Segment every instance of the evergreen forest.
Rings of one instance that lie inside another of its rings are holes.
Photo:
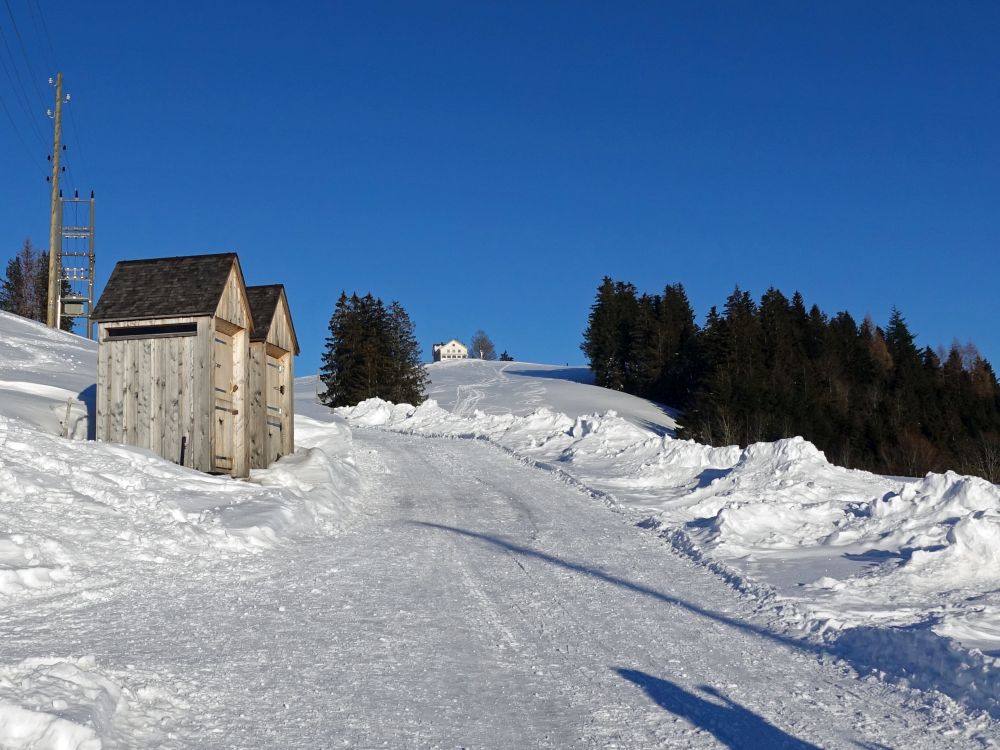
[[[745,444],[801,435],[816,444],[834,464],[909,477],[950,469],[1000,482],[1000,389],[993,369],[972,344],[953,344],[948,350],[919,347],[901,312],[894,308],[884,328],[867,318],[859,323],[846,311],[830,317],[815,305],[808,308],[799,292],[790,298],[772,287],[757,301],[737,287],[720,310],[713,306],[700,327],[682,284],[668,285],[661,294],[639,294],[635,285],[605,277],[598,289],[581,345],[599,384],[683,409],[681,435],[714,445]]]
[[[394,301],[388,306],[370,294],[360,297],[355,293],[349,297],[342,292],[331,318],[319,377],[326,387],[326,393],[321,398],[325,404],[335,407],[353,405],[366,399],[376,397],[396,403],[418,404],[423,401],[427,378],[421,359],[421,350],[416,340],[413,323],[401,304]]]

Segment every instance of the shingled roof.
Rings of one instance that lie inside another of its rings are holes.
[[[92,319],[100,321],[136,320],[188,316],[210,315],[215,313],[225,288],[226,281],[234,263],[238,263],[236,253],[215,254],[123,261],[117,263],[93,312]]]
[[[246,288],[248,300],[254,325],[250,341],[266,341],[276,311],[284,292],[283,284],[252,286]],[[295,353],[298,354],[297,338],[294,332],[294,327],[289,314],[289,324],[292,329],[292,336],[295,341]]]
[[[271,285],[251,286],[246,289],[252,317],[254,322],[254,328],[251,335],[251,341],[262,341],[266,340],[275,311],[280,300],[283,286],[279,284]]]

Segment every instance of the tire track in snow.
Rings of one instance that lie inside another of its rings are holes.
[[[420,450],[412,441],[424,441],[439,476],[456,475],[456,466],[473,465],[480,483],[493,487],[475,507],[453,487],[446,494],[457,502],[440,531],[466,537],[469,561],[486,597],[515,599],[524,593],[508,586],[496,557],[512,559],[521,578],[534,577],[533,590],[545,603],[532,608],[518,601],[517,616],[534,615],[537,626],[526,652],[549,658],[549,667],[583,689],[567,700],[581,706],[600,697],[600,706],[591,704],[586,746],[617,742],[622,746],[716,745],[711,732],[648,709],[608,679],[608,667],[617,664],[653,675],[677,673],[678,683],[698,700],[724,708],[731,698],[809,738],[823,738],[824,747],[854,747],[862,736],[888,745],[945,746],[948,732],[961,747],[983,739],[972,725],[964,729],[953,707],[925,703],[926,697],[872,681],[859,681],[849,668],[739,630],[738,618],[754,616],[754,602],[735,593],[709,572],[678,555],[621,516],[593,503],[590,497],[479,442],[371,433],[373,439],[395,450],[405,445],[408,453]],[[683,606],[654,605],[652,620],[645,599],[627,596],[609,620],[608,603],[623,599],[615,590],[593,579],[634,581],[638,587],[701,594],[701,607],[726,613],[720,621],[693,615]],[[590,572],[585,568],[573,573],[559,562],[560,548],[570,544],[561,557],[574,567],[573,558],[611,554],[608,562]],[[782,686],[795,674],[807,675],[801,695],[788,693]],[[913,709],[934,715],[940,733],[927,745],[928,721]],[[699,684],[718,685],[723,703],[712,692],[698,698]],[[652,572],[667,559],[671,573],[659,578]],[[886,701],[910,708],[876,709],[872,706]],[[559,641],[573,644],[572,652],[564,655],[557,650]],[[872,710],[881,711],[882,723],[866,720]],[[492,556],[474,552],[477,546],[495,549]],[[552,561],[542,563],[534,550],[545,551]],[[712,643],[727,644],[721,655],[710,648]],[[527,557],[517,551],[519,546],[529,550]],[[626,725],[624,736],[614,729]]]

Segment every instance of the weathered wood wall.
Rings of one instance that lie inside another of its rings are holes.
[[[249,391],[248,395],[250,416],[249,420],[248,437],[251,468],[266,468],[269,462],[267,453],[268,445],[266,419],[266,403],[265,399],[266,381],[266,355],[264,342],[250,342]]]
[[[215,471],[216,435],[215,362],[215,335],[218,331],[232,338],[232,377],[228,377],[232,406],[232,429],[220,432],[233,443],[225,455],[231,455],[231,474],[238,477],[248,476],[250,464],[251,401],[249,331],[251,321],[242,279],[234,264],[214,316],[164,318],[99,323],[97,415],[96,438],[149,449],[170,460],[181,463],[182,442],[185,442],[183,465],[206,472]],[[196,323],[195,335],[161,335],[131,338],[108,339],[107,329],[179,324]]]
[[[287,455],[293,453],[295,449],[294,436],[294,377],[293,364],[294,356],[292,352],[286,352],[281,359],[283,365],[282,380],[284,391],[281,398],[282,437],[281,455]]]
[[[244,286],[235,264],[227,279],[225,287],[216,311],[216,317],[229,322],[242,329],[248,329],[250,320],[248,304]]]
[[[276,308],[268,333],[267,342],[287,352],[291,352],[296,350],[295,341],[289,314],[285,305],[283,294]]]
[[[250,423],[248,433],[251,468],[265,468],[278,458],[294,452],[294,425],[293,402],[294,390],[293,351],[297,348],[286,301],[282,295],[271,320],[266,341],[255,341],[250,344],[250,368],[249,383]],[[268,359],[279,365],[280,370],[268,366]],[[272,424],[276,419],[281,427],[276,432]]]
[[[118,442],[152,450],[170,460],[180,462],[182,438],[186,438],[184,465],[204,471],[211,471],[211,423],[200,415],[206,415],[204,394],[210,395],[212,365],[210,318],[178,318],[100,323],[98,327],[98,375],[96,435],[99,440]],[[107,329],[192,322],[197,324],[197,335],[107,340]]]
[[[248,433],[250,446],[251,468],[265,468],[278,458],[294,452],[293,380],[292,363],[293,355],[267,342],[251,342],[250,351],[250,423]],[[272,428],[272,424],[276,419],[280,425],[279,432]]]
[[[269,345],[281,351],[272,354],[279,359],[283,367],[281,382],[283,393],[281,397],[282,441],[280,455],[287,455],[294,452],[294,370],[293,366],[294,356],[298,349],[284,292],[283,291],[272,322],[267,341]]]

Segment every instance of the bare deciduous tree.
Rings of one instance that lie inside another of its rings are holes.
[[[494,345],[492,341],[486,333],[482,329],[478,329],[473,335],[471,340],[470,351],[473,357],[477,357],[484,360],[496,360],[496,353]]]

